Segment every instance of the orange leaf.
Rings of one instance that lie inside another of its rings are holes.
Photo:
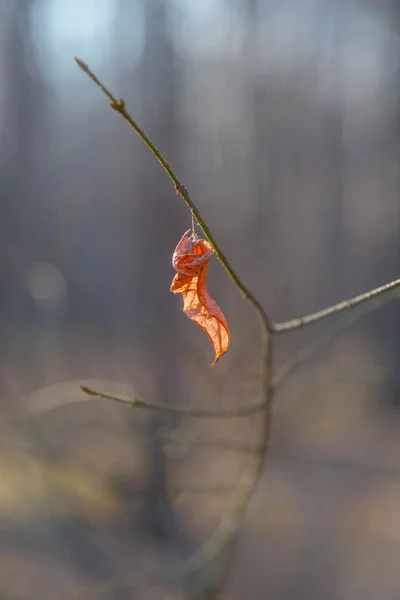
[[[209,242],[198,237],[195,233],[189,234],[192,230],[187,230],[174,251],[172,263],[177,273],[172,282],[170,291],[174,293],[181,293],[183,297],[183,310],[189,318],[202,328],[209,338],[215,352],[215,359],[211,366],[214,366],[221,356],[227,352],[230,342],[230,331],[225,317],[218,305],[209,296],[206,289],[206,280],[208,264],[211,258],[215,253]]]

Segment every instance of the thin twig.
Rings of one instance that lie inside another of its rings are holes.
[[[223,252],[190,196],[186,187],[182,184],[169,163],[155,145],[137,123],[126,109],[125,103],[122,99],[118,99],[108,90],[90,69],[89,66],[80,59],[75,57],[77,64],[92,80],[108,98],[110,107],[122,116],[135,131],[158,161],[162,167],[170,177],[178,194],[180,195],[195,218],[199,226],[212,246],[220,262],[243,296],[250,301],[253,305],[265,327],[269,330],[270,326],[269,320],[265,310],[249,289],[245,285],[236,273]]]
[[[301,348],[299,352],[292,358],[287,361],[274,375],[272,383],[275,392],[282,388],[285,383],[297,372],[299,368],[320,352],[323,348],[332,342],[346,331],[357,322],[364,318],[376,312],[394,300],[393,296],[388,295],[381,298],[377,304],[372,304],[364,305],[357,313],[353,313],[344,318],[342,322],[334,325],[320,335],[317,339]]]
[[[80,389],[87,395],[129,405],[133,408],[140,408],[164,413],[177,415],[190,418],[216,418],[241,417],[259,412],[264,406],[265,401],[260,399],[258,402],[231,408],[212,409],[193,408],[182,406],[170,406],[165,404],[148,402],[138,398],[134,398],[130,399],[117,396],[96,391],[86,386],[80,385]]]
[[[400,279],[397,279],[367,292],[345,300],[321,310],[302,317],[297,318],[287,321],[275,323],[271,323],[271,330],[275,333],[282,333],[298,329],[322,320],[348,309],[353,308],[363,303],[373,299],[394,289],[400,286]]]

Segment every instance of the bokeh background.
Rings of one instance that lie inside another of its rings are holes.
[[[201,406],[227,406],[252,401],[258,390],[259,337],[257,320],[216,261],[210,266],[209,287],[231,325],[231,352],[211,371],[212,351],[205,336],[180,312],[180,299],[170,293],[172,251],[190,222],[190,215],[157,162],[72,59],[81,57],[116,95],[123,98],[132,114],[173,164],[235,269],[266,307],[272,320],[285,320],[317,309],[399,277],[400,2],[391,0],[0,0],[0,566],[2,598],[67,600],[80,587],[178,563],[208,537],[226,508],[227,492],[246,467],[246,455],[202,445],[203,440],[254,441],[257,420],[197,421],[153,415],[82,396],[78,382],[119,394],[138,394],[152,401]],[[270,453],[261,482],[247,513],[223,595],[226,599],[395,600],[400,594],[400,384],[399,305],[394,301],[354,326],[305,365],[277,395]],[[112,598],[194,598],[189,580],[181,585],[115,592]],[[319,326],[279,337],[275,362],[280,365],[323,329]]]

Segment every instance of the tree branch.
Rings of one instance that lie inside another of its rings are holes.
[[[87,395],[129,405],[133,408],[139,408],[187,417],[192,418],[216,418],[241,417],[259,412],[264,406],[265,402],[260,400],[256,403],[223,409],[212,409],[193,408],[181,406],[170,406],[165,404],[148,402],[138,398],[129,399],[96,391],[86,386],[80,385],[80,389]]]
[[[260,319],[261,339],[261,397],[258,406],[250,411],[245,407],[233,414],[231,410],[213,411],[167,407],[145,402],[139,399],[128,400],[97,392],[84,386],[80,387],[86,394],[129,404],[134,407],[140,407],[189,416],[240,416],[254,412],[259,412],[262,419],[262,429],[260,433],[260,440],[256,450],[251,454],[252,462],[244,478],[231,496],[230,502],[225,509],[225,513],[216,531],[176,572],[182,575],[209,569],[204,584],[209,591],[216,590],[226,569],[228,559],[244,513],[257,485],[268,448],[272,415],[270,410],[273,396],[272,379],[272,340],[270,320],[261,304],[244,284],[233,269],[217,243],[186,189],[181,183],[171,166],[152,142],[127,111],[123,100],[115,98],[82,60],[75,58],[77,64],[92,80],[110,100],[110,107],[121,115],[139,136],[161,165],[171,179],[177,192],[182,198],[210,243],[223,267],[245,299],[249,300]],[[218,565],[211,563],[216,558],[220,559]]]
[[[187,189],[180,181],[172,167],[155,145],[137,123],[126,109],[124,101],[115,97],[102,83],[90,69],[89,66],[80,59],[75,57],[77,64],[92,80],[109,99],[109,106],[115,111],[121,115],[134,130],[157,160],[173,182],[176,191],[182,198],[194,217],[205,236],[212,246],[218,259],[227,273],[241,293],[244,298],[249,300],[253,305],[265,327],[270,331],[270,324],[266,312],[260,303],[249,289],[244,284],[236,273],[223,252],[190,196]]]
[[[363,303],[373,299],[394,289],[400,286],[400,279],[397,279],[379,287],[349,299],[344,300],[336,304],[321,310],[302,317],[297,318],[287,321],[275,323],[271,324],[271,329],[273,333],[282,333],[298,329],[322,320],[348,309],[353,308]]]

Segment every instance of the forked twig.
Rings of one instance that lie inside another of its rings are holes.
[[[216,558],[220,558],[220,565],[226,565],[226,558],[239,529],[242,518],[259,480],[269,444],[272,415],[271,406],[273,395],[293,374],[301,365],[333,339],[361,317],[371,312],[369,306],[363,311],[346,319],[341,325],[332,328],[311,345],[304,348],[274,375],[272,367],[272,335],[298,329],[350,309],[384,294],[400,286],[400,279],[311,314],[287,321],[272,323],[262,305],[237,275],[202,217],[184,185],[180,181],[169,163],[148,136],[139,126],[127,110],[124,101],[115,97],[82,60],[76,58],[77,65],[82,69],[107,97],[111,108],[122,116],[138,135],[155,157],[171,179],[175,189],[191,212],[225,270],[244,298],[248,299],[260,318],[261,332],[261,358],[262,366],[261,375],[260,396],[256,401],[242,406],[223,409],[196,409],[185,407],[173,407],[145,401],[139,398],[127,399],[93,390],[85,386],[81,386],[81,390],[88,395],[127,404],[133,407],[185,416],[210,418],[219,417],[241,417],[259,412],[262,419],[260,437],[249,450],[252,462],[245,476],[230,496],[230,502],[216,532],[192,556],[175,569],[164,572],[151,573],[124,581],[109,582],[101,586],[91,587],[86,593],[105,593],[126,587],[159,581],[169,580],[191,573],[199,573],[208,568]],[[214,579],[220,577],[222,568],[214,570]],[[381,305],[386,303],[386,298]]]

